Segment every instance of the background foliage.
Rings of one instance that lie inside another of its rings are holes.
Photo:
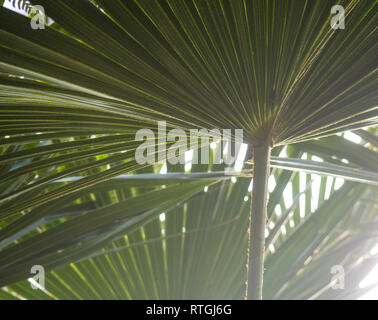
[[[244,296],[251,178],[254,171],[249,148],[243,173],[233,178],[224,174],[224,165],[167,166],[167,175],[159,175],[162,165],[144,166],[135,162],[135,132],[142,127],[156,130],[156,120],[166,120],[169,128],[243,128],[246,143],[251,147],[270,136],[275,147],[272,152],[272,187],[269,194],[264,299],[356,298],[365,292],[357,284],[377,262],[370,252],[377,238],[377,139],[376,135],[377,111],[376,26],[377,18],[376,1],[338,1],[346,8],[346,30],[332,30],[329,25],[332,1],[55,1],[41,0],[29,3],[42,5],[50,20],[45,29],[32,30],[28,18],[0,7],[0,288],[0,298],[57,299],[164,299],[215,298],[240,299]],[[31,265],[41,264],[47,269],[46,290],[32,290],[28,281]],[[346,269],[346,290],[331,290],[331,266],[341,264]],[[363,128],[355,132],[362,138],[358,145],[332,133]],[[310,173],[325,174],[315,186]],[[340,176],[348,181],[341,186],[335,183]],[[284,190],[290,194],[291,202],[284,201]]]

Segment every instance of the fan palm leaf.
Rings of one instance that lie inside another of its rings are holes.
[[[5,246],[0,253],[0,284],[5,285],[25,278],[30,268],[24,265],[42,261],[50,270],[87,257],[153,216],[186,201],[205,187],[214,176],[193,177],[193,181],[176,182],[166,188],[148,188],[147,181],[140,191],[126,183],[123,195],[112,198],[105,192],[95,197],[92,191],[122,174],[158,173],[159,165],[150,170],[135,161],[135,151],[139,144],[134,137],[140,128],[156,129],[157,121],[167,121],[167,128],[212,128],[243,129],[244,140],[253,150],[253,189],[250,222],[251,233],[248,283],[248,298],[262,298],[265,219],[271,217],[285,187],[295,175],[287,172],[280,174],[276,189],[267,201],[268,177],[279,159],[274,158],[284,145],[294,144],[293,155],[318,152],[328,162],[323,164],[285,159],[285,168],[304,169],[375,184],[377,171],[376,152],[361,146],[352,146],[345,153],[341,145],[329,148],[339,137],[316,140],[342,131],[377,125],[377,67],[376,2],[352,0],[338,1],[345,9],[345,29],[335,30],[330,26],[332,1],[243,1],[108,1],[41,0],[28,2],[32,5],[42,5],[50,21],[44,29],[35,30],[30,27],[30,19],[0,6],[0,132],[2,136],[0,149],[0,214],[1,222],[0,239]],[[317,215],[322,216],[346,195],[349,206],[367,192],[365,187],[348,182]],[[172,297],[170,292],[161,293],[163,283],[134,294],[122,288],[108,290],[112,297]],[[267,274],[266,297],[277,297],[288,280],[284,276],[271,280],[272,272]],[[243,278],[243,270],[231,274],[223,289],[233,297],[240,296],[240,288],[231,290],[232,282]],[[313,250],[322,244],[310,233],[300,230],[309,237],[299,243]],[[51,216],[59,216],[56,205],[68,203],[73,207],[59,220],[50,221]],[[278,262],[284,247],[266,263],[274,269],[288,261]],[[351,170],[331,157],[341,155],[352,160]],[[50,227],[30,237],[29,230],[46,224]],[[196,291],[182,287],[182,297],[192,297]],[[337,213],[333,214],[327,232],[336,226]],[[291,268],[299,272],[303,261],[298,258]],[[220,174],[214,184],[224,186],[225,174]],[[198,172],[216,169],[215,166],[198,166]],[[214,294],[221,288],[214,285],[207,294]],[[220,278],[228,270],[220,269],[215,274]],[[289,256],[301,256],[299,247]],[[237,252],[239,260],[248,251]],[[16,237],[27,237],[14,245]],[[146,257],[150,260],[148,247],[144,246]],[[240,220],[240,226],[247,226],[249,222]],[[359,147],[367,157],[358,155]],[[335,212],[341,213],[344,207],[339,206]],[[241,235],[237,243],[247,241]],[[158,270],[166,270],[167,262]],[[157,227],[150,234],[159,234]],[[131,210],[122,210],[126,204]],[[150,204],[143,200],[151,197]],[[156,184],[165,184],[164,179]]]

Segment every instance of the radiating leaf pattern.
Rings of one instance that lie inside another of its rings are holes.
[[[251,148],[269,139],[272,144],[271,179],[274,183],[269,191],[264,299],[291,299],[356,298],[364,292],[358,286],[359,281],[377,262],[369,253],[377,238],[377,119],[377,2],[365,0],[218,0],[138,0],[132,1],[110,0],[31,0],[30,4],[43,6],[50,22],[45,29],[32,30],[29,18],[0,6],[0,288],[0,298],[59,299],[242,299],[244,295],[252,176]],[[147,166],[135,162],[136,133],[141,127],[157,131],[157,121],[167,121],[167,128],[243,129],[244,140],[249,146],[242,173],[235,176],[225,175],[225,164],[193,165],[188,169],[183,165],[168,165],[168,174],[161,175],[162,164]],[[27,278],[34,263],[47,268],[46,291],[31,289]],[[332,290],[329,284],[331,266],[341,264],[346,270],[346,290]],[[345,30],[332,30],[330,9],[336,2],[345,8]],[[333,134],[352,130],[362,138],[359,144]],[[340,177],[357,182],[345,182],[341,187],[337,185]],[[312,172],[324,175],[314,183]],[[27,8],[23,1],[16,1],[21,8]]]

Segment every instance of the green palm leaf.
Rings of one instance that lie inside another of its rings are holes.
[[[355,144],[333,134],[376,125],[378,117],[377,98],[376,40],[377,2],[346,0],[338,1],[345,9],[345,30],[333,30],[330,25],[332,0],[300,1],[245,1],[181,1],[39,0],[17,2],[24,11],[31,5],[42,5],[50,22],[43,30],[32,30],[29,18],[0,6],[0,287],[0,297],[53,298],[242,298],[249,264],[249,298],[261,298],[264,255],[266,262],[264,298],[344,298],[358,296],[358,285],[353,285],[341,294],[327,287],[330,266],[343,263],[356,283],[360,270],[369,270],[375,257],[360,266],[353,263],[358,255],[369,251],[376,236],[375,226],[377,172],[376,137],[373,130],[356,131],[367,144]],[[168,166],[168,176],[159,174],[163,164],[149,166],[136,163],[135,150],[140,144],[134,137],[139,128],[147,128],[157,133],[157,121],[167,121],[167,128],[193,129],[198,128],[243,129],[245,143],[249,145],[248,160],[253,149],[254,163],[230,182],[222,164],[194,165],[187,171],[182,165]],[[285,169],[303,171],[367,183],[371,186],[348,182],[337,191],[333,183],[326,198],[327,177],[321,178],[318,202],[311,200],[315,188],[308,173],[305,191],[301,189],[300,174]],[[50,272],[47,277],[48,292],[31,290],[26,280],[33,264],[43,264]],[[247,258],[251,174],[253,178],[251,257]],[[274,224],[267,239],[270,253],[264,248],[265,216]],[[282,195],[290,185],[293,203],[286,205]],[[276,182],[267,199],[268,174]],[[355,226],[358,213],[363,208],[365,214]],[[156,219],[164,210],[166,221]],[[324,162],[311,161],[312,156],[320,157]],[[305,196],[305,211],[299,208]],[[345,239],[340,230],[351,234]],[[279,155],[283,149],[288,157]]]

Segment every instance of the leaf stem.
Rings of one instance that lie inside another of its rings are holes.
[[[249,232],[249,238],[248,261],[248,271],[246,291],[247,300],[262,300],[262,295],[264,264],[265,230],[267,207],[267,197],[269,170],[270,153],[271,149],[269,141],[267,141],[262,145],[253,147],[254,159],[253,182]]]

